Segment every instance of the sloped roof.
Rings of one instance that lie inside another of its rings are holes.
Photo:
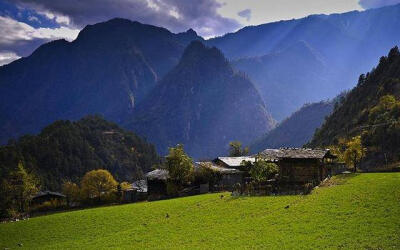
[[[42,191],[38,192],[34,197],[33,195],[33,199],[48,195],[57,196],[63,198],[67,197],[66,196],[58,192],[46,191]]]
[[[169,174],[168,170],[162,169],[157,169],[155,170],[150,172],[146,174],[146,178],[149,180],[167,180],[169,178]]]
[[[132,189],[137,190],[139,192],[147,192],[148,187],[147,182],[147,180],[140,180],[133,182],[131,185]]]
[[[219,157],[216,159],[222,162],[228,166],[233,167],[237,167],[241,166],[242,162],[245,161],[249,161],[253,163],[255,162],[255,157],[247,156],[243,156],[245,157]]]
[[[324,149],[317,149],[297,148],[283,148],[279,149],[267,149],[261,152],[260,153],[261,156],[269,160],[278,160],[283,158],[300,159],[322,159],[326,157],[332,157],[329,150],[328,149],[322,150]]]
[[[215,171],[219,172],[223,174],[233,174],[240,173],[241,171],[237,169],[229,168],[225,168],[215,164],[216,163],[210,162],[196,162],[195,164],[195,168],[199,168],[203,167],[208,168]]]

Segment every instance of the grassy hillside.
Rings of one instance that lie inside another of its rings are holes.
[[[270,248],[303,248],[382,249],[400,249],[400,205],[400,173],[388,173],[386,174],[363,174],[352,176],[334,178],[335,185],[317,189],[310,196],[296,196],[232,198],[227,194],[221,199],[219,194],[212,194],[148,203],[142,203],[69,212],[34,218],[30,220],[0,225],[0,248],[14,248],[20,243],[27,248],[55,249],[60,248],[83,248],[87,249],[112,248],[162,248],[240,248],[247,247]]]

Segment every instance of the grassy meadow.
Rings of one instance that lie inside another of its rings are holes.
[[[232,198],[229,193],[204,195],[154,202],[148,202],[67,212],[33,218],[28,220],[0,225],[0,248],[19,248],[18,244],[27,249],[99,249],[110,248],[133,249],[154,248],[158,249],[173,248],[188,248],[192,249],[219,248],[318,249],[400,249],[400,173],[378,173],[341,176],[334,177],[329,185],[315,189],[311,195],[305,196],[254,197]]]

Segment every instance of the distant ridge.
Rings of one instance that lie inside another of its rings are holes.
[[[145,101],[139,105],[131,121],[127,122],[127,126],[140,134],[146,135],[149,141],[155,144],[160,153],[166,153],[167,148],[182,143],[189,154],[194,157],[213,157],[219,154],[227,154],[229,141],[238,140],[247,143],[268,131],[273,127],[275,122],[266,110],[265,105],[258,92],[250,81],[241,74],[235,72],[222,53],[217,48],[209,48],[197,41],[191,43],[185,50],[179,63],[158,85]]]

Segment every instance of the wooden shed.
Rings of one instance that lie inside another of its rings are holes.
[[[32,205],[36,205],[41,204],[48,201],[52,201],[55,200],[61,202],[65,202],[66,200],[66,196],[62,194],[57,192],[47,191],[41,191],[32,197],[32,202],[31,200]]]
[[[213,162],[196,162],[195,165],[195,169],[204,168],[208,168],[220,174],[220,178],[218,182],[219,183],[215,183],[216,187],[211,187],[215,191],[223,191],[221,190],[228,191],[232,191],[234,187],[234,185],[238,183],[241,184],[243,183],[244,174],[246,174],[244,172],[239,170],[239,169],[234,168],[230,168],[224,167]]]
[[[259,156],[268,161],[275,162],[279,167],[279,180],[282,182],[297,184],[311,183],[316,184],[322,181],[329,175],[330,171],[328,166],[336,159],[336,156],[332,155],[329,150],[317,149],[295,148],[284,148],[280,149],[267,149],[261,152]]]
[[[155,170],[150,172],[146,174],[148,199],[151,200],[165,199],[168,195],[167,190],[167,181],[169,177],[169,173],[168,170],[162,169],[157,169]]]

